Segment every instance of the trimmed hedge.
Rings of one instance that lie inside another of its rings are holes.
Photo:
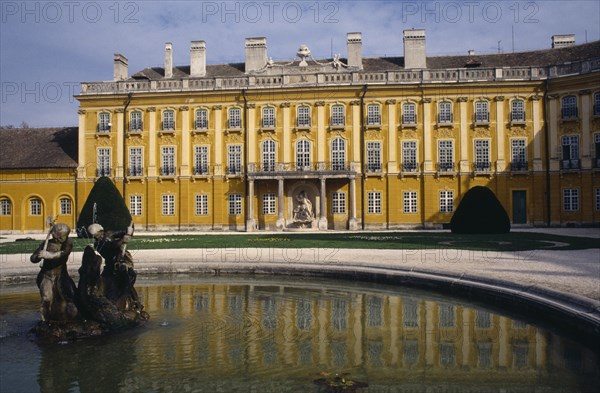
[[[465,193],[463,198],[451,219],[450,226],[452,233],[469,234],[498,234],[510,232],[511,225],[508,215],[495,195],[489,188],[481,186],[476,186]]]
[[[79,237],[90,237],[87,232],[87,227],[93,223],[93,210],[94,202],[96,205],[96,223],[102,225],[105,230],[121,231],[127,229],[132,219],[131,215],[120,193],[110,178],[106,177],[100,177],[96,182],[89,195],[81,211],[77,225],[76,231]]]

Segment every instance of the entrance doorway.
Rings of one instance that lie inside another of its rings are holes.
[[[526,198],[526,190],[512,190],[512,220],[513,224],[527,224]]]

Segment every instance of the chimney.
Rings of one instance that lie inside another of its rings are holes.
[[[205,41],[201,40],[199,41],[192,41],[190,51],[190,77],[204,77],[206,74],[206,48]]]
[[[412,29],[403,31],[404,53],[404,67],[407,69],[426,68],[425,34],[425,29]]]
[[[124,80],[128,78],[128,59],[124,55],[116,53],[118,54],[114,54],[114,81],[119,81]]]
[[[267,61],[267,54],[266,37],[254,37],[252,38],[246,38],[245,43],[245,73],[250,73],[262,69],[266,65]]]
[[[172,43],[168,42],[165,45],[165,57],[164,74],[165,78],[172,78],[173,76],[173,62]]]
[[[575,34],[566,34],[562,35],[553,35],[552,38],[552,48],[560,48],[574,46],[575,44]]]
[[[359,69],[363,69],[362,62],[362,34],[359,32],[352,32],[347,34],[347,57],[348,66],[352,67],[356,67]]]

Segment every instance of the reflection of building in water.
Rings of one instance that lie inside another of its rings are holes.
[[[567,368],[577,373],[594,372],[582,369],[593,363],[585,360],[593,354],[571,346],[558,336],[516,320],[480,309],[464,306],[448,301],[374,292],[353,292],[344,288],[323,289],[317,285],[312,289],[267,284],[263,285],[190,285],[141,288],[140,293],[150,313],[173,312],[187,321],[169,336],[158,330],[151,346],[145,347],[143,356],[168,357],[167,361],[183,365],[188,361],[197,362],[216,376],[243,370],[250,373],[265,369],[305,375],[320,371],[339,371],[359,368],[369,374],[383,375],[386,381],[413,381],[421,383],[425,372],[432,384],[445,384],[449,380],[476,384],[484,379],[488,385],[494,381],[529,386],[539,383],[540,374],[546,380],[575,378]]]

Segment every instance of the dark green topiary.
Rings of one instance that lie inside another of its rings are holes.
[[[450,225],[452,233],[473,234],[497,234],[510,232],[510,221],[506,212],[495,195],[489,188],[481,186],[476,186],[465,193],[463,198],[453,216]]]
[[[81,211],[76,230],[79,237],[88,237],[87,230],[88,226],[93,223],[93,208],[95,202],[96,204],[96,222],[104,227],[105,230],[126,230],[132,220],[131,215],[121,195],[110,178],[106,177],[100,177],[96,182],[89,195]]]

